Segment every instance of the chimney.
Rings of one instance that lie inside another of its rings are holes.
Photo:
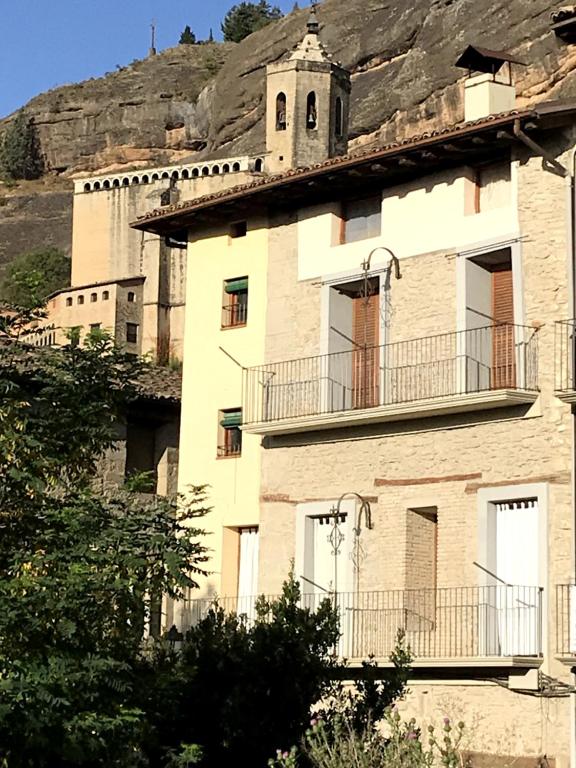
[[[456,66],[468,70],[468,76],[464,83],[464,105],[465,121],[474,121],[493,115],[514,110],[516,105],[516,91],[513,81],[513,65],[525,66],[522,62],[514,58],[505,52],[491,50],[469,45],[456,63]]]

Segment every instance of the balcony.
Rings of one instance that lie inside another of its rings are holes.
[[[556,646],[555,650],[557,657],[567,661],[576,666],[576,585],[572,584],[556,585]]]
[[[576,359],[576,319],[555,322],[555,392],[560,399],[568,403],[576,403],[576,369],[574,363]]]
[[[501,324],[379,346],[269,364],[247,369],[244,375],[244,431],[261,434],[288,433],[443,415],[533,403],[538,396],[538,338],[536,329],[517,325]]]
[[[330,599],[339,611],[341,636],[337,650],[339,656],[356,663],[372,655],[385,664],[394,648],[398,632],[403,631],[414,658],[414,666],[537,666],[542,655],[542,616],[543,590],[538,587],[496,585],[486,586],[328,594],[304,594],[301,598],[301,606],[315,610],[323,600]],[[245,616],[248,622],[255,620],[257,597],[227,597],[216,600],[212,598],[189,600],[182,607],[182,625],[185,630],[196,624],[217,604],[227,612]]]

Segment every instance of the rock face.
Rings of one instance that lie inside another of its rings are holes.
[[[308,11],[302,8],[239,43],[176,47],[104,77],[50,91],[33,99],[26,108],[36,119],[49,166],[57,172],[91,171],[111,167],[147,165],[209,154],[220,156],[263,151],[265,65],[279,59],[302,38]],[[324,0],[318,11],[322,38],[329,52],[354,74],[351,106],[353,146],[372,141],[389,141],[464,118],[460,79],[464,73],[453,66],[459,54],[468,43],[512,51],[528,65],[517,70],[519,106],[547,99],[576,97],[576,47],[557,39],[550,28],[550,13],[557,8],[545,0],[351,0]],[[0,258],[12,255],[25,237],[9,235]],[[0,233],[4,234],[3,217],[22,203],[0,207]],[[65,230],[50,236],[54,242],[66,240]]]

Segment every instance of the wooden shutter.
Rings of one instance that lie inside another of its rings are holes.
[[[379,403],[379,361],[380,351],[378,346],[379,342],[379,293],[377,292],[367,298],[360,296],[353,299],[353,339],[354,343],[353,362],[353,408],[366,408],[373,407]]]
[[[515,339],[513,295],[513,277],[511,268],[506,268],[492,272],[492,314],[495,327],[493,333],[493,354],[492,387],[496,389],[514,387],[516,382]]]

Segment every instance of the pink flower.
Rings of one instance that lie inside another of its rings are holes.
[[[310,721],[310,725],[313,727],[316,726],[318,722],[315,718]]]
[[[289,753],[287,751],[283,753],[282,757],[285,759],[287,759],[289,757]]]
[[[407,733],[407,739],[409,740],[413,740],[417,739],[417,735],[415,732],[411,731]]]
[[[445,726],[450,724],[450,718],[446,717],[445,717],[443,721]]]

